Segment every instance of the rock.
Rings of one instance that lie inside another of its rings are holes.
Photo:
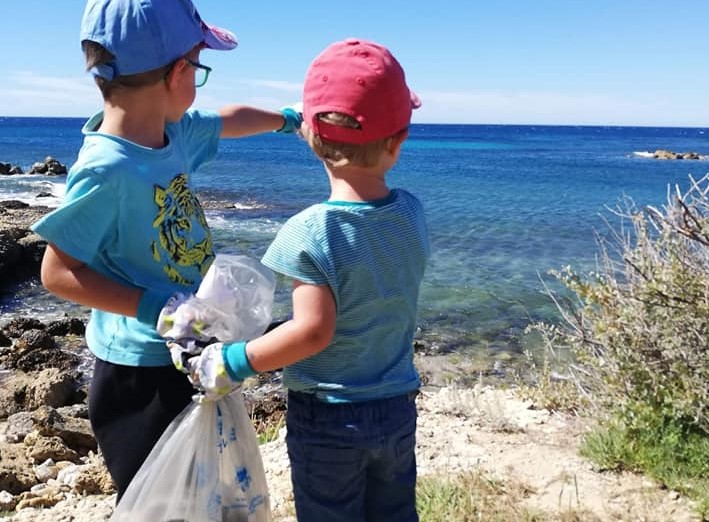
[[[705,158],[696,152],[675,152],[663,149],[657,149],[653,154],[654,159],[669,160],[667,159],[676,160],[683,160],[681,159],[698,160]]]
[[[15,349],[24,351],[49,349],[56,348],[56,345],[53,338],[49,333],[42,329],[31,329],[23,332],[15,344]]]
[[[64,417],[72,417],[77,418],[88,419],[88,405],[84,403],[80,403],[67,406],[57,408],[57,412]]]
[[[45,325],[40,321],[34,318],[21,317],[19,318],[13,319],[3,326],[3,330],[11,337],[16,338],[20,337],[25,331],[35,329],[44,329]]]
[[[25,278],[37,275],[40,271],[42,258],[46,249],[47,242],[37,234],[30,232],[26,235],[17,241],[22,250],[22,265],[19,270],[15,269],[18,275]]]
[[[39,162],[35,162],[32,166],[30,171],[29,174],[44,174],[47,172],[48,168],[46,164],[46,163]]]
[[[34,430],[34,420],[30,412],[23,411],[10,415],[7,419],[7,424],[5,430],[5,438],[7,442],[15,443],[19,443],[23,442],[26,436]]]
[[[51,458],[49,458],[34,468],[35,475],[39,481],[45,483],[52,479],[56,479],[59,469]]]
[[[47,243],[29,229],[31,225],[51,209],[41,206],[30,206],[26,203],[14,200],[0,202],[0,291],[9,285],[39,275],[40,263]]]
[[[11,511],[15,509],[17,502],[13,495],[7,491],[2,490],[4,491],[0,491],[0,511]]]
[[[9,200],[0,202],[0,207],[10,210],[24,209],[29,207],[29,204],[18,200]]]
[[[10,175],[23,174],[22,170],[19,166],[15,165],[11,165],[10,163],[4,163],[0,162],[0,175]]]
[[[0,419],[22,411],[32,411],[42,407],[57,407],[70,405],[84,398],[84,394],[79,389],[78,375],[55,368],[48,368],[39,372],[26,373],[18,370],[7,377],[0,388]]]
[[[0,491],[4,490],[16,495],[29,490],[36,482],[36,478],[32,470],[32,463],[26,456],[24,452],[25,448],[21,445],[3,445],[0,449]]]
[[[29,497],[22,500],[17,504],[16,509],[18,511],[28,508],[48,508],[53,506],[64,499],[64,494],[58,493],[50,496]]]
[[[85,335],[85,326],[84,322],[77,318],[65,318],[63,319],[50,322],[47,326],[47,330],[51,335],[55,336],[78,335]]]
[[[79,454],[67,446],[61,438],[57,436],[46,437],[40,436],[28,450],[28,456],[33,462],[38,463],[46,461],[47,459],[58,460],[67,460],[75,463],[79,458]]]
[[[50,367],[65,370],[70,370],[76,367],[79,361],[78,355],[60,349],[56,346],[52,337],[43,332],[49,339],[35,335],[26,335],[31,339],[27,340],[22,338],[15,343],[15,346],[9,354],[3,355],[0,359],[3,365],[8,369],[17,369],[28,373]],[[51,341],[51,345],[31,346],[27,346],[27,342],[48,343]]]
[[[92,431],[90,423],[88,419],[62,416],[56,409],[45,406],[36,410],[33,415],[40,434],[44,436],[58,436],[71,448],[84,455],[92,451],[97,451],[97,444]]]
[[[89,464],[80,467],[79,472],[75,477],[72,486],[73,490],[83,495],[92,494],[109,494],[115,492],[115,485],[103,463],[97,464]]]
[[[62,175],[67,173],[67,167],[51,156],[47,156],[43,162],[38,162],[34,163],[30,171],[30,174]]]
[[[0,283],[4,279],[8,282],[13,280],[16,267],[20,264],[23,256],[22,253],[22,247],[16,243],[18,241],[5,231],[0,231]],[[9,273],[13,276],[8,277]]]
[[[108,473],[102,460],[95,456],[89,458],[85,464],[67,466],[59,471],[56,481],[63,486],[67,486],[72,490],[82,495],[93,494],[109,494],[115,492],[115,484]]]

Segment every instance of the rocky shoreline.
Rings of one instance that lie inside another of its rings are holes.
[[[84,341],[85,317],[65,317],[55,321],[43,322],[32,316],[8,314],[0,330],[0,514],[11,512],[23,513],[52,507],[63,502],[73,503],[88,495],[110,496],[116,491],[105,467],[90,426],[87,401],[89,376],[83,371],[92,358]],[[29,226],[52,209],[41,206],[31,206],[18,200],[0,201],[0,293],[8,293],[18,284],[38,276],[46,242],[30,230]],[[283,415],[285,408],[283,393],[278,384],[278,375],[250,381],[245,395],[255,423],[265,425]],[[35,514],[26,520],[35,520]]]

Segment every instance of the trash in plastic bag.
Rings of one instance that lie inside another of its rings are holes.
[[[201,333],[224,342],[249,339],[262,334],[271,321],[271,312],[276,281],[274,274],[257,260],[247,256],[218,254],[206,274],[195,296],[191,296],[184,301],[174,313],[174,321],[187,323],[195,320],[204,325]]]
[[[210,312],[210,320],[205,328],[205,333],[223,342],[250,339],[262,334],[270,322],[276,279],[272,271],[253,258],[247,256],[218,254],[209,269],[196,293],[197,298],[201,299]]]
[[[112,515],[110,522],[270,522],[271,518],[267,486],[256,435],[245,408],[241,391],[237,391],[215,402],[191,403],[168,427],[132,481]]]
[[[272,522],[266,479],[255,432],[245,408],[242,392],[238,389],[215,402],[194,400],[169,425],[131,482],[111,517],[110,522]],[[190,304],[205,320],[205,332],[221,341],[245,340],[260,335],[270,323],[275,279],[274,274],[257,260],[244,256],[218,254],[197,293],[197,298],[190,298]]]

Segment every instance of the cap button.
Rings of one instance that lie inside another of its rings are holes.
[[[348,45],[357,45],[361,42],[358,39],[354,38],[348,38],[344,41]]]

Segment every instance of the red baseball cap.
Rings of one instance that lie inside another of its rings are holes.
[[[306,74],[303,93],[303,118],[318,136],[326,140],[344,143],[359,144],[386,138],[406,128],[410,123],[412,110],[421,106],[419,98],[407,86],[404,72],[400,64],[386,48],[371,41],[350,38],[330,45],[312,62]],[[340,112],[350,116],[358,121],[362,128],[354,129],[331,124],[317,118],[319,113]]]

